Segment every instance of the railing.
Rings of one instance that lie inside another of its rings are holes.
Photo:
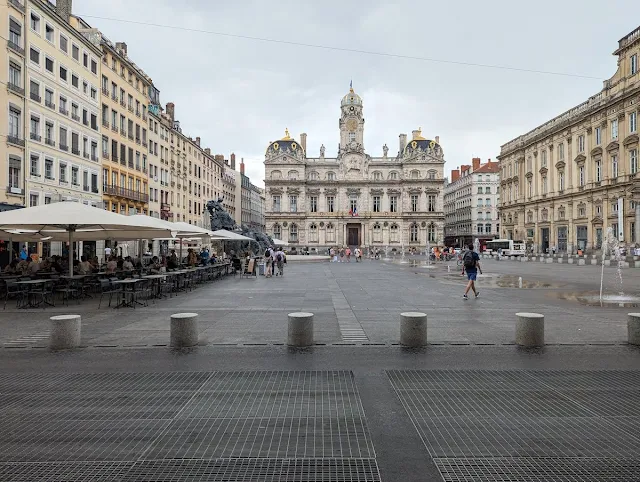
[[[141,168],[140,164],[136,164],[135,167],[136,170],[140,171],[141,169]]]
[[[141,139],[138,137],[136,137],[135,141],[137,144],[141,144]]]
[[[109,96],[109,92],[108,88],[102,88],[102,94],[108,97]]]
[[[130,112],[134,112],[134,108],[131,104],[130,106],[129,104],[128,109]]]
[[[139,116],[140,118],[141,114],[140,110],[136,110],[136,111],[135,113],[138,118]]]
[[[111,129],[113,130],[111,131],[118,132],[118,128],[117,125],[112,125]]]
[[[69,185],[69,182],[65,179],[60,179],[59,182],[60,185],[67,186]]]
[[[9,48],[19,54],[23,56],[24,56],[25,52],[25,51],[22,47],[10,40],[7,43]]]
[[[640,37],[640,26],[620,40],[619,41],[619,48],[622,48],[636,40],[636,39]]]
[[[76,155],[80,155],[80,152],[79,148],[72,147],[72,153]]]
[[[8,0],[8,3],[12,5],[21,12],[23,13],[25,12],[25,8],[24,5],[19,2],[19,0]]]
[[[150,196],[146,193],[143,193],[128,189],[117,186],[104,185],[103,188],[103,193],[107,195],[117,196],[142,202],[147,203]]]
[[[102,156],[103,158],[108,160],[110,157],[108,152],[102,152]]]
[[[95,194],[99,193],[99,191],[97,187],[91,189],[92,193],[96,193]]]
[[[7,135],[7,142],[21,147],[25,147],[25,140],[18,137],[9,135],[8,137]]]
[[[117,103],[118,99],[117,95],[112,93],[111,97],[113,101],[116,101]]]
[[[52,147],[55,147],[55,141],[53,139],[49,138],[45,138],[45,144],[46,144]]]
[[[112,153],[112,161],[117,162],[118,162],[118,154],[114,153],[113,155]]]
[[[30,139],[33,140],[38,141],[36,142],[41,142],[41,136],[36,133],[30,133]]]
[[[85,152],[84,151],[83,156],[85,159],[89,159],[90,157],[89,153]]]
[[[78,115],[74,114],[71,115],[71,116],[74,121],[80,122],[80,117]]]
[[[91,154],[90,159],[94,162],[98,162],[99,159],[98,156],[92,155]]]
[[[134,137],[133,133],[130,132],[127,137],[131,140],[135,139],[134,138]]]
[[[69,149],[68,145],[62,144],[60,144],[59,148],[64,151],[68,151]]]
[[[122,100],[120,100],[120,102],[121,106],[126,107],[126,101]]]
[[[24,96],[25,92],[25,90],[19,86],[10,82],[6,84],[8,89],[9,90],[19,95]]]
[[[40,103],[41,102],[41,98],[37,93],[31,92],[30,95],[31,100],[33,100]]]
[[[90,190],[90,186],[88,185],[84,185],[83,188],[84,191],[88,191]]]
[[[126,130],[124,128],[120,128],[120,133],[122,136],[126,136]]]
[[[55,110],[56,107],[54,103],[45,100],[45,106],[53,110]]]
[[[103,126],[108,128],[109,126],[109,121],[104,119],[103,118],[102,124]]]
[[[62,105],[60,106],[59,107],[59,112],[64,115],[65,115],[65,116],[69,114],[68,110],[66,110]]]
[[[134,163],[131,161],[128,162],[128,167],[131,169],[135,168],[134,167]]]

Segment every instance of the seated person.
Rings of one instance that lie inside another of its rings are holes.
[[[134,268],[134,266],[132,262],[130,257],[128,256],[124,261],[122,267],[125,271],[132,271]]]
[[[28,271],[28,273],[32,274],[36,274],[41,268],[40,263],[33,261],[29,264]]]
[[[92,272],[93,268],[91,264],[87,259],[85,255],[81,256],[81,261],[78,266],[78,273],[81,274],[89,274]]]
[[[40,270],[45,271],[50,271],[51,269],[51,259],[49,258],[44,258],[40,265]]]
[[[16,268],[17,272],[24,274],[29,270],[29,266],[32,262],[32,260],[29,256],[25,259],[21,259]]]
[[[209,262],[210,264],[214,264],[218,262],[217,256],[215,252],[214,251],[211,255]]]
[[[97,256],[95,256],[91,258],[90,262],[93,271],[99,271],[100,266],[99,261]]]
[[[175,250],[172,250],[170,256],[168,260],[167,265],[169,269],[174,269],[178,268],[179,265],[177,256]]]
[[[58,256],[54,256],[51,265],[51,270],[54,271],[58,273],[62,273],[63,272],[63,268],[61,264],[60,263],[60,259]]]
[[[118,266],[118,264],[115,256],[111,256],[108,261],[107,264],[107,273],[115,273]]]
[[[151,274],[159,274],[162,266],[157,256],[153,256],[150,263],[149,268]]]
[[[17,267],[19,263],[19,259],[15,258],[4,268],[3,272],[5,273],[12,274],[17,272]]]

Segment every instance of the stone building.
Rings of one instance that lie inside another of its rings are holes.
[[[265,213],[267,232],[291,246],[301,246],[319,250],[332,246],[356,246],[425,247],[428,239],[432,245],[444,242],[443,179],[444,155],[437,136],[434,140],[425,139],[419,130],[415,130],[409,142],[405,133],[399,135],[399,149],[397,155],[389,155],[387,145],[382,146],[383,156],[373,157],[365,152],[363,104],[361,97],[351,89],[341,100],[339,124],[340,141],[336,158],[326,157],[324,144],[317,157],[309,156],[306,149],[307,135],[302,133],[299,141],[290,137],[288,131],[282,139],[270,143],[265,154],[265,194],[267,201]]]
[[[486,241],[497,237],[500,231],[499,227],[498,206],[500,183],[499,178],[499,163],[490,161],[481,165],[481,158],[472,158],[472,165],[463,165],[458,169],[451,171],[451,182],[444,187],[445,239],[446,246],[462,247],[474,243],[475,238],[479,240],[481,246],[485,245]]]
[[[534,252],[543,252],[555,246],[560,253],[601,248],[606,229],[611,227],[621,243],[636,243],[640,241],[640,190],[638,126],[638,106],[640,102],[640,27],[621,39],[614,53],[618,58],[618,68],[614,76],[605,81],[601,91],[579,105],[503,145],[499,156],[502,192],[500,203],[502,237],[525,241]]]

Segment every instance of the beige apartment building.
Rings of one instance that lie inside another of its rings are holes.
[[[613,77],[605,81],[602,90],[581,104],[503,145],[500,153],[501,190],[500,205],[501,237],[517,240],[525,240],[534,252],[544,252],[555,248],[560,252],[573,252],[600,248],[608,228],[612,228],[619,241],[627,245],[640,242],[640,191],[638,119],[640,108],[640,27],[621,39],[614,53],[618,58],[618,68]]]
[[[0,67],[2,74],[1,80],[4,85],[0,92],[0,105],[5,113],[0,118],[0,143],[3,147],[2,158],[3,167],[0,171],[0,211],[25,206],[25,185],[24,181],[26,146],[25,136],[28,112],[26,108],[25,88],[27,71],[25,65],[26,32],[28,25],[24,0],[9,0],[0,6],[0,28],[3,33],[0,37],[0,42],[6,55],[0,56]]]

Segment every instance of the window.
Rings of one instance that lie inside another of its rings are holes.
[[[30,50],[30,60],[36,64],[40,65],[39,64],[39,61],[40,55],[39,51],[31,47]]]
[[[327,175],[327,180],[330,181],[335,181],[335,173],[333,172],[328,172]]]
[[[97,115],[93,113],[91,113],[90,116],[90,125],[92,129],[97,130],[98,130],[97,119]]]
[[[53,142],[53,132],[54,126],[52,122],[46,122],[45,125],[45,139],[47,143],[51,145]]]
[[[481,198],[477,198],[477,207],[482,207],[483,205],[483,199]]]
[[[431,212],[435,212],[436,208],[436,196],[434,195],[429,195],[427,196],[428,204],[428,211]]]
[[[9,187],[14,188],[20,188],[21,170],[21,161],[19,158],[11,157],[9,159]]]
[[[357,199],[353,198],[351,199],[350,200],[350,211],[349,211],[351,215],[357,215]]]
[[[32,116],[31,118],[30,125],[30,129],[31,139],[37,140],[38,135],[39,137],[40,125],[40,119],[36,117]]]
[[[630,165],[630,174],[634,174],[638,172],[638,152],[637,148],[629,151]]]
[[[355,141],[356,140],[356,136],[355,132],[349,132],[348,135],[348,141],[351,142]]]
[[[376,223],[373,227],[373,242],[376,243],[382,243],[382,230],[380,224]]]
[[[637,112],[633,112],[629,114],[629,133],[633,133],[637,132]]]
[[[35,154],[31,154],[30,159],[30,175],[39,177],[40,168],[39,163],[39,155]]]
[[[483,234],[484,230],[484,228],[483,224],[478,224],[477,227],[477,233],[479,234]]]
[[[412,170],[410,174],[412,180],[413,179],[418,179],[419,177],[419,171],[415,170]]]
[[[72,74],[71,83],[73,87],[78,88],[79,86],[79,77],[74,74]]]
[[[595,162],[595,172],[596,182],[601,182],[602,178],[602,164],[600,160],[599,160]]]
[[[48,72],[53,73],[54,71],[54,61],[48,57],[45,57],[45,68]]]
[[[59,140],[60,148],[66,148],[67,146],[67,129],[63,127],[59,127]]]
[[[382,173],[377,171],[373,173],[374,175],[374,180],[378,181],[382,180]]]
[[[91,61],[91,71],[93,74],[97,74],[97,63],[93,58]]]
[[[326,242],[329,243],[334,243],[335,241],[335,228],[333,224],[332,223],[328,223],[326,229]]]
[[[560,143],[558,146],[558,158],[559,160],[563,160],[564,158],[564,143]]]
[[[491,234],[492,229],[492,225],[490,224],[486,224],[485,227],[485,234]]]
[[[298,240],[298,229],[296,224],[292,223],[290,226],[289,233],[289,242],[297,242]]]
[[[579,153],[583,153],[585,149],[585,139],[584,135],[580,135],[578,138],[578,151]]]
[[[72,46],[72,58],[77,61],[79,61],[79,57],[80,51],[78,46],[74,44]]]
[[[88,93],[88,83],[83,81],[83,92],[86,96]]]
[[[52,43],[54,42],[54,29],[51,25],[47,24],[46,23],[45,30],[45,34],[46,40]]]
[[[21,24],[10,18],[10,24],[9,41],[18,47],[22,47],[22,28]]]
[[[531,179],[528,179],[527,183],[528,187],[528,196],[530,199],[533,195],[532,179],[531,181]]]
[[[326,197],[327,205],[327,212],[331,213],[335,212],[334,199],[334,197],[332,196],[328,196]]]
[[[595,133],[595,143],[596,145],[600,145],[602,141],[601,130],[600,126],[594,129]]]
[[[611,204],[611,209],[613,213],[617,213],[619,209],[618,202],[616,201]]]
[[[297,195],[291,195],[290,194],[289,199],[290,212],[297,212]]]
[[[585,182],[585,173],[584,166],[580,166],[579,169],[579,186],[584,186]]]
[[[39,87],[40,87],[38,83],[32,80],[30,82],[30,95],[31,99],[36,100],[34,101],[40,102],[40,96]]]
[[[281,210],[281,196],[279,195],[274,195],[272,198],[273,203],[272,204],[272,210],[275,212],[280,212]]]
[[[431,170],[431,171],[428,172],[428,179],[431,180],[435,180],[436,178],[436,171]]]
[[[542,192],[543,194],[547,194],[548,190],[548,184],[547,177],[545,176],[543,177],[542,178]]]
[[[491,187],[486,187],[485,190],[485,194],[491,194]]]
[[[546,167],[547,165],[547,153],[546,149],[542,149],[541,154],[541,165],[542,167]]]
[[[390,196],[389,201],[390,212],[397,212],[398,204],[398,197],[394,195],[392,196]]]
[[[389,176],[389,179],[392,180],[396,180],[398,179],[398,175],[397,172],[393,171],[392,171]]]
[[[635,54],[631,56],[630,61],[630,75],[635,75],[638,71],[638,56],[639,55]]]
[[[418,227],[416,223],[412,223],[410,227],[410,242],[414,243],[418,242]]]
[[[618,177],[618,160],[616,155],[613,155],[611,159],[612,171],[612,178],[614,178],[614,179]]]
[[[59,41],[60,48],[63,52],[67,53],[68,49],[68,41],[66,37],[64,35],[60,34]]]
[[[565,176],[563,171],[562,171],[558,173],[558,187],[559,191],[563,191],[565,186]]]
[[[412,212],[417,212],[418,210],[418,195],[414,195],[411,195],[411,208]]]
[[[30,19],[30,23],[31,29],[39,33],[40,29],[40,19],[35,13],[31,13]]]
[[[436,241],[435,232],[435,227],[434,223],[430,223],[428,227],[428,241],[430,242],[434,242]]]
[[[483,189],[482,187],[478,187],[477,192],[479,194],[483,194]]]
[[[67,79],[67,70],[65,67],[61,66],[60,65],[59,73],[60,71],[60,76],[61,80],[65,81],[66,83]]]
[[[298,176],[298,171],[293,170],[288,172],[288,179],[291,180],[297,180]]]
[[[486,198],[485,201],[485,206],[487,207],[491,207],[491,200],[490,198]]]
[[[318,180],[318,173],[314,171],[312,171],[309,175],[309,180],[315,181]]]
[[[311,196],[310,199],[310,212],[314,213],[317,212],[317,208],[318,200],[317,196]]]
[[[9,83],[17,87],[22,87],[22,82],[21,67],[13,62],[10,62],[9,71]]]
[[[379,213],[381,210],[381,197],[379,196],[373,196],[373,212]]]
[[[67,106],[67,99],[62,96],[60,96],[59,100],[60,104],[59,106],[60,112],[64,115],[68,115]]]
[[[39,195],[34,193],[31,193],[30,196],[30,204],[29,204],[31,207],[36,206],[38,206],[39,202]]]
[[[615,119],[611,121],[611,136],[612,140],[616,140],[618,137],[618,121],[619,120]]]
[[[397,225],[393,224],[392,224],[390,228],[390,242],[393,243],[398,243],[399,241],[399,230]]]
[[[275,224],[273,227],[273,237],[277,239],[281,239],[281,227],[279,224]]]
[[[317,243],[318,241],[318,229],[316,224],[311,224],[309,228],[309,242],[313,243]]]

